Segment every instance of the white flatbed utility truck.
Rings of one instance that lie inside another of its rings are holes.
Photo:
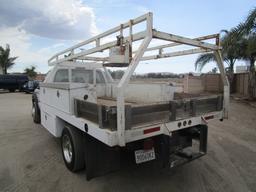
[[[220,52],[219,35],[215,34],[191,39],[159,31],[153,29],[153,13],[148,13],[96,36],[58,53],[48,60],[48,64],[53,67],[40,87],[33,95],[32,100],[33,104],[32,115],[35,123],[41,123],[53,136],[61,138],[61,147],[64,161],[68,169],[72,171],[80,170],[86,167],[87,179],[121,168],[122,153],[134,154],[133,162],[138,164],[149,161],[157,163],[162,167],[174,167],[203,156],[207,150],[207,122],[214,119],[222,120],[228,117],[229,97],[229,84],[225,74],[222,58]],[[201,53],[214,52],[224,87],[223,93],[196,95],[178,93],[177,88],[168,83],[130,82],[131,77],[140,61],[151,60]],[[127,67],[120,81],[114,81],[106,67]],[[169,52],[165,50],[178,46],[187,47],[183,50]],[[145,30],[134,33],[137,25],[144,26]],[[150,42],[156,39],[160,40],[157,46],[149,46]],[[118,39],[113,41],[113,35]],[[214,40],[214,43],[209,43],[209,40]]]

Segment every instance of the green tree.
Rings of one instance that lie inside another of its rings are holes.
[[[33,79],[37,76],[37,72],[35,71],[36,67],[34,66],[30,66],[32,67],[28,67],[24,69],[24,72],[27,76],[28,74],[28,78],[29,76],[32,80]]]
[[[252,98],[256,96],[256,77],[255,70],[256,52],[256,36],[255,34],[251,34],[241,42],[242,51],[241,52],[241,59],[248,61],[250,63],[249,72],[249,79],[248,86],[249,96]]]
[[[218,70],[217,67],[215,67],[209,72],[215,74],[216,74]]]
[[[1,45],[0,48],[0,65],[2,69],[3,74],[7,74],[7,69],[11,68],[15,63],[13,62],[18,58],[16,57],[10,57],[10,47],[7,43],[5,50]]]
[[[240,55],[240,47],[239,40],[234,38],[230,38],[231,34],[232,35],[229,31],[225,30],[221,30],[226,34],[221,38],[220,44],[222,47],[221,53],[224,61],[228,66],[229,67],[225,70],[227,71],[230,83],[232,83],[233,79],[234,70],[234,66],[237,59],[239,59]],[[199,55],[195,62],[195,69],[199,71],[201,71],[205,65],[209,63],[210,62],[216,62],[216,58],[214,53],[205,53],[207,54],[203,54]]]
[[[256,92],[256,76],[255,71],[256,51],[256,8],[255,8],[250,11],[250,12],[244,22],[242,22],[237,26],[232,29],[231,30],[231,34],[230,39],[240,39],[240,48],[241,46],[240,57],[241,59],[249,61],[250,65],[249,80],[248,86],[249,94],[251,98],[255,96]]]

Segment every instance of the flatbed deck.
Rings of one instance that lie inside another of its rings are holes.
[[[156,103],[147,103],[127,101],[125,103],[125,109],[126,113],[125,117],[126,123],[125,129],[132,129],[150,124],[167,123],[167,122],[179,120],[203,115],[209,113],[222,110],[223,97],[222,94],[212,94],[208,93],[196,94],[192,94],[177,93],[175,96],[175,100],[167,102]],[[115,130],[117,129],[116,121],[117,115],[117,101],[113,98],[105,97],[101,97],[97,99],[97,104],[88,102],[83,100],[75,99],[76,110],[75,112],[76,116],[84,118],[99,124],[100,128]]]
[[[184,100],[199,99],[199,100],[201,99],[214,98],[219,96],[223,96],[223,94],[212,92],[205,92],[201,93],[194,94],[190,93],[174,93],[174,101]],[[98,97],[97,100],[97,104],[99,105],[103,105],[107,106],[112,107],[117,105],[117,102],[115,98],[109,97]],[[129,100],[125,100],[125,105],[137,106],[154,105],[164,103],[168,103],[166,102],[149,102],[151,103],[145,102],[138,102]]]

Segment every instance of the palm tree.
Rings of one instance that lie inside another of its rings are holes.
[[[232,29],[231,30],[231,34],[230,39],[237,39],[237,38],[241,39],[241,51],[240,55],[241,59],[249,61],[250,65],[249,80],[249,87],[248,85],[250,98],[255,97],[256,93],[256,76],[255,71],[256,51],[256,8],[255,8],[250,11],[250,12],[244,22],[241,23],[237,26]]]
[[[238,39],[232,38],[230,38],[230,32],[226,30],[222,30],[221,32],[225,32],[225,34],[221,39],[221,44],[222,48],[221,53],[224,61],[228,66],[227,71],[230,83],[232,83],[233,79],[234,67],[236,60],[239,59],[240,48]],[[197,57],[195,64],[195,69],[201,71],[205,65],[209,63],[210,62],[216,62],[216,58],[214,53],[205,53],[207,54],[202,54]]]
[[[11,68],[15,63],[14,62],[15,59],[16,61],[17,57],[10,57],[10,48],[8,44],[7,43],[5,50],[1,45],[0,48],[0,65],[2,69],[3,74],[7,74],[7,69]]]
[[[242,52],[241,53],[241,59],[248,61],[250,63],[249,72],[249,78],[248,87],[249,95],[251,98],[256,97],[256,73],[255,69],[256,53],[256,33],[254,33],[249,35],[245,38],[243,40],[241,43]]]
[[[24,69],[24,73],[30,77],[32,79],[33,79],[37,76],[37,72],[35,71],[36,67],[34,66],[29,67],[31,68],[28,67]]]
[[[242,22],[235,27],[231,29],[231,33],[233,33],[233,36],[245,36],[251,33],[255,33],[256,31],[256,7],[252,9],[248,15],[244,22]]]

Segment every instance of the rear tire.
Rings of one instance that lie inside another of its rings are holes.
[[[41,120],[40,117],[40,110],[37,103],[35,102],[33,102],[32,107],[32,115],[34,123],[39,124]]]
[[[84,149],[83,144],[84,144],[83,139],[83,134],[81,131],[74,127],[68,126],[66,126],[63,131],[62,133],[61,142],[62,153],[63,159],[67,168],[71,171],[74,172],[84,169],[85,167]]]
[[[15,92],[15,89],[9,89],[9,92]]]

